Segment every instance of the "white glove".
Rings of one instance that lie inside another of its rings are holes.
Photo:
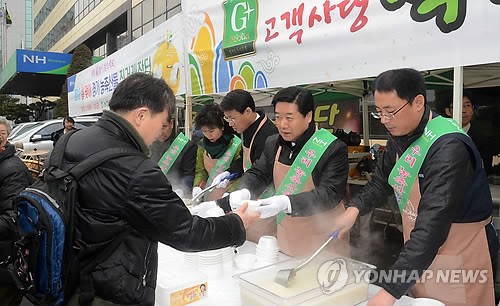
[[[242,189],[233,192],[229,194],[229,202],[232,210],[234,211],[239,208],[239,206],[240,202],[251,199],[251,195],[249,190],[247,189]]]
[[[227,180],[222,181],[225,177],[229,176],[231,173],[227,171],[224,171],[216,176],[213,181],[212,184],[212,186],[217,185],[216,189],[217,188],[226,188],[227,186],[230,182],[231,181]]]
[[[260,218],[267,218],[278,215],[282,211],[289,213],[291,212],[291,205],[289,197],[285,195],[279,195],[277,196],[273,196],[269,198],[260,200],[261,206],[257,207],[256,212],[260,214]]]
[[[215,201],[209,201],[207,202],[203,202],[195,206],[190,210],[192,215],[204,216],[208,210],[214,208],[218,207]]]
[[[192,198],[194,198],[199,194],[202,192],[202,188],[198,187],[194,187],[192,191]]]
[[[184,198],[184,194],[182,190],[183,189],[176,189],[173,191],[177,194],[179,198]]]

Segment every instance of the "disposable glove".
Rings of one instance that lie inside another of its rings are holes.
[[[215,201],[209,201],[207,202],[203,202],[197,205],[190,209],[192,215],[204,216],[209,209],[218,207]]]
[[[289,197],[285,195],[274,196],[269,198],[260,200],[261,206],[257,207],[256,212],[260,214],[260,218],[267,218],[278,215],[280,212],[284,211],[290,213],[291,211],[291,205]]]
[[[242,189],[233,192],[229,194],[229,203],[233,211],[237,210],[240,206],[240,202],[251,199],[251,195],[249,190],[247,189]]]
[[[230,175],[230,172],[226,171],[224,171],[216,176],[214,179],[212,183],[212,186],[217,185],[216,189],[217,188],[226,188],[227,186],[230,182],[230,180],[225,180],[223,181],[224,178]]]
[[[192,198],[194,198],[199,194],[202,192],[202,188],[198,187],[194,187],[192,191]]]

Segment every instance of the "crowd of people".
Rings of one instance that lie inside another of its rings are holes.
[[[194,122],[203,135],[198,143],[175,131],[172,111],[175,101],[174,94],[165,81],[143,73],[136,73],[121,81],[114,91],[107,110],[93,126],[74,132],[64,151],[65,168],[107,148],[122,148],[134,150],[142,154],[120,157],[107,161],[80,179],[79,202],[84,215],[77,222],[83,241],[94,250],[88,259],[95,257],[121,233],[127,233],[123,241],[90,273],[95,292],[93,305],[153,305],[155,298],[158,241],[181,251],[193,252],[242,245],[246,239],[255,242],[263,235],[277,236],[280,251],[290,256],[311,255],[334,231],[340,231],[339,237],[326,251],[349,257],[349,231],[359,216],[368,213],[393,193],[396,197],[402,218],[405,244],[391,269],[422,277],[424,271],[436,271],[440,269],[486,270],[487,282],[481,283],[441,284],[434,277],[421,284],[415,280],[388,281],[381,284],[382,289],[367,305],[391,305],[403,295],[434,298],[451,305],[495,305],[493,276],[499,245],[492,219],[492,201],[486,175],[489,170],[484,145],[476,136],[471,120],[472,99],[464,93],[463,129],[431,110],[427,104],[425,83],[421,73],[412,69],[397,69],[381,73],[372,84],[376,110],[372,115],[387,128],[389,137],[386,148],[379,158],[372,180],[358,193],[348,200],[346,193],[349,165],[347,145],[329,132],[317,128],[314,119],[314,101],[312,93],[303,87],[293,86],[282,89],[272,98],[275,123],[263,112],[257,110],[253,98],[247,91],[238,89],[229,92],[219,104],[204,105],[197,113]],[[15,150],[7,141],[10,126],[6,120],[0,120],[0,232],[3,258],[8,256],[8,244],[15,240],[15,226],[12,221],[12,198],[33,181],[25,165],[13,154]],[[0,304],[17,305],[22,297],[1,269],[3,282],[0,286]],[[203,201],[189,211],[182,198],[197,197],[206,187],[215,187],[203,196]],[[64,127],[53,136],[57,142],[72,129],[72,118],[63,119]],[[224,217],[205,218],[199,216],[216,207],[224,209]],[[255,213],[246,212],[247,200],[259,200],[260,204]],[[78,291],[68,305],[79,305]],[[445,109],[448,115],[452,113],[451,104]],[[236,173],[235,179],[225,179]]]

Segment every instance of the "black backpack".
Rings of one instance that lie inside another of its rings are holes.
[[[9,269],[17,286],[28,299],[35,305],[65,305],[75,292],[76,288],[80,287],[80,304],[90,304],[94,297],[94,292],[90,273],[100,261],[108,257],[111,253],[123,240],[129,231],[125,231],[105,248],[103,252],[89,262],[82,263],[80,260],[85,252],[85,245],[75,224],[78,215],[82,213],[79,208],[77,195],[78,189],[78,180],[83,176],[103,163],[116,157],[132,155],[144,155],[136,150],[124,148],[113,148],[104,150],[94,154],[67,170],[63,170],[63,157],[68,140],[76,131],[64,135],[53,150],[49,159],[49,163],[40,176],[39,180],[29,187],[25,188],[13,201],[16,224],[21,238],[15,242]]]

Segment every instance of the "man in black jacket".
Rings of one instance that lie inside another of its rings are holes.
[[[241,174],[250,168],[261,155],[264,150],[266,140],[269,136],[277,134],[278,130],[271,120],[261,111],[256,111],[255,103],[250,93],[241,89],[235,89],[227,94],[223,99],[220,105],[221,110],[224,112],[224,119],[237,133],[241,135],[243,147],[242,148],[243,153],[240,158],[234,160],[229,168],[215,177],[213,183],[218,185],[220,182],[219,188],[225,188],[231,182],[228,180],[222,181],[225,177],[233,173],[237,173]],[[200,188],[197,192],[201,192]]]
[[[220,106],[224,114],[224,118],[234,130],[242,136],[244,155],[232,164],[228,171],[230,174],[235,172],[242,173],[250,168],[261,155],[264,150],[266,139],[272,135],[278,134],[278,130],[271,120],[261,111],[256,111],[255,103],[251,95],[246,90],[236,89],[227,94],[223,99]]]
[[[13,221],[13,214],[12,199],[20,193],[25,188],[33,183],[32,177],[27,167],[19,158],[15,156],[15,147],[6,141],[10,132],[10,126],[6,119],[0,117],[0,262],[6,260],[11,254],[13,243],[18,236],[16,226]],[[22,297],[10,275],[5,269],[0,268],[0,305],[18,305],[22,302]]]
[[[182,196],[191,194],[195,174],[196,164],[196,158],[197,146],[195,142],[191,140],[189,140],[178,155],[175,161],[171,166],[167,173],[165,174],[175,192]],[[170,116],[162,126],[161,133],[157,140],[155,140],[151,146],[151,159],[157,163],[161,160],[166,151],[170,151],[173,143],[179,135],[174,133],[174,121]]]
[[[383,288],[367,305],[391,305],[405,293],[415,297],[427,297],[437,299],[446,304],[461,305],[494,305],[493,275],[492,271],[498,249],[498,240],[494,226],[491,222],[492,202],[487,180],[478,151],[472,141],[452,119],[443,118],[432,112],[426,104],[425,82],[421,74],[413,69],[397,69],[381,73],[373,83],[376,111],[372,116],[380,120],[388,130],[389,138],[386,148],[378,162],[372,180],[348,203],[346,213],[336,221],[336,227],[342,229],[340,236],[353,226],[358,214],[363,215],[375,208],[391,194],[395,193],[402,216],[405,243],[396,261],[388,272],[389,278],[379,278]],[[482,281],[468,281],[461,275],[480,272],[485,274]],[[458,277],[450,278],[445,275],[453,275],[454,271],[461,273]],[[446,276],[440,279],[439,274]]]
[[[161,242],[183,251],[198,251],[221,248],[232,245],[241,245],[245,240],[245,228],[258,214],[244,214],[246,208],[229,215],[218,218],[203,218],[192,216],[180,198],[173,192],[170,184],[156,163],[147,157],[149,151],[148,146],[159,136],[162,125],[167,119],[175,99],[172,91],[164,81],[142,73],[136,73],[123,80],[116,88],[109,103],[110,111],[105,111],[95,125],[75,133],[69,140],[64,157],[66,163],[73,164],[81,161],[93,154],[109,148],[122,148],[133,149],[145,154],[117,158],[106,162],[80,179],[79,200],[83,216],[77,220],[84,241],[92,251],[82,262],[94,258],[123,232],[128,232],[124,240],[109,257],[98,264],[91,275],[96,298],[102,302],[124,305],[154,305],[157,271],[157,243]],[[78,305],[78,293],[69,303]]]
[[[296,160],[307,162],[299,167],[305,171],[311,165],[307,160],[317,157],[318,161],[309,176],[301,172],[299,180],[306,183],[299,193],[284,191],[266,199],[261,200],[262,206],[258,208],[262,218],[268,218],[280,215],[286,215],[279,219],[277,232],[278,240],[282,252],[292,256],[298,256],[310,253],[324,242],[330,233],[332,223],[329,218],[339,214],[340,210],[344,210],[343,205],[338,205],[344,197],[346,188],[348,171],[348,161],[347,146],[341,140],[334,140],[327,144],[324,153],[320,156],[305,155],[301,157],[305,150],[313,149],[317,151],[318,146],[313,144],[310,148],[306,148],[306,144],[317,136],[313,117],[314,103],[312,93],[306,89],[298,87],[291,87],[280,90],[274,97],[272,102],[275,108],[276,124],[280,133],[267,137],[263,154],[242,177],[237,190],[217,202],[225,211],[229,211],[240,202],[251,198],[256,199],[271,183],[278,192],[288,170]],[[199,204],[208,207],[212,206],[210,202]],[[297,236],[291,235],[293,231]]]
[[[462,116],[462,127],[473,141],[479,151],[484,164],[484,167],[487,175],[492,173],[493,150],[491,150],[492,144],[493,142],[490,134],[491,130],[486,129],[477,122],[472,120],[474,115],[475,105],[471,92],[465,89],[463,93]],[[451,100],[445,110],[445,112],[448,117],[453,117],[453,104]]]

